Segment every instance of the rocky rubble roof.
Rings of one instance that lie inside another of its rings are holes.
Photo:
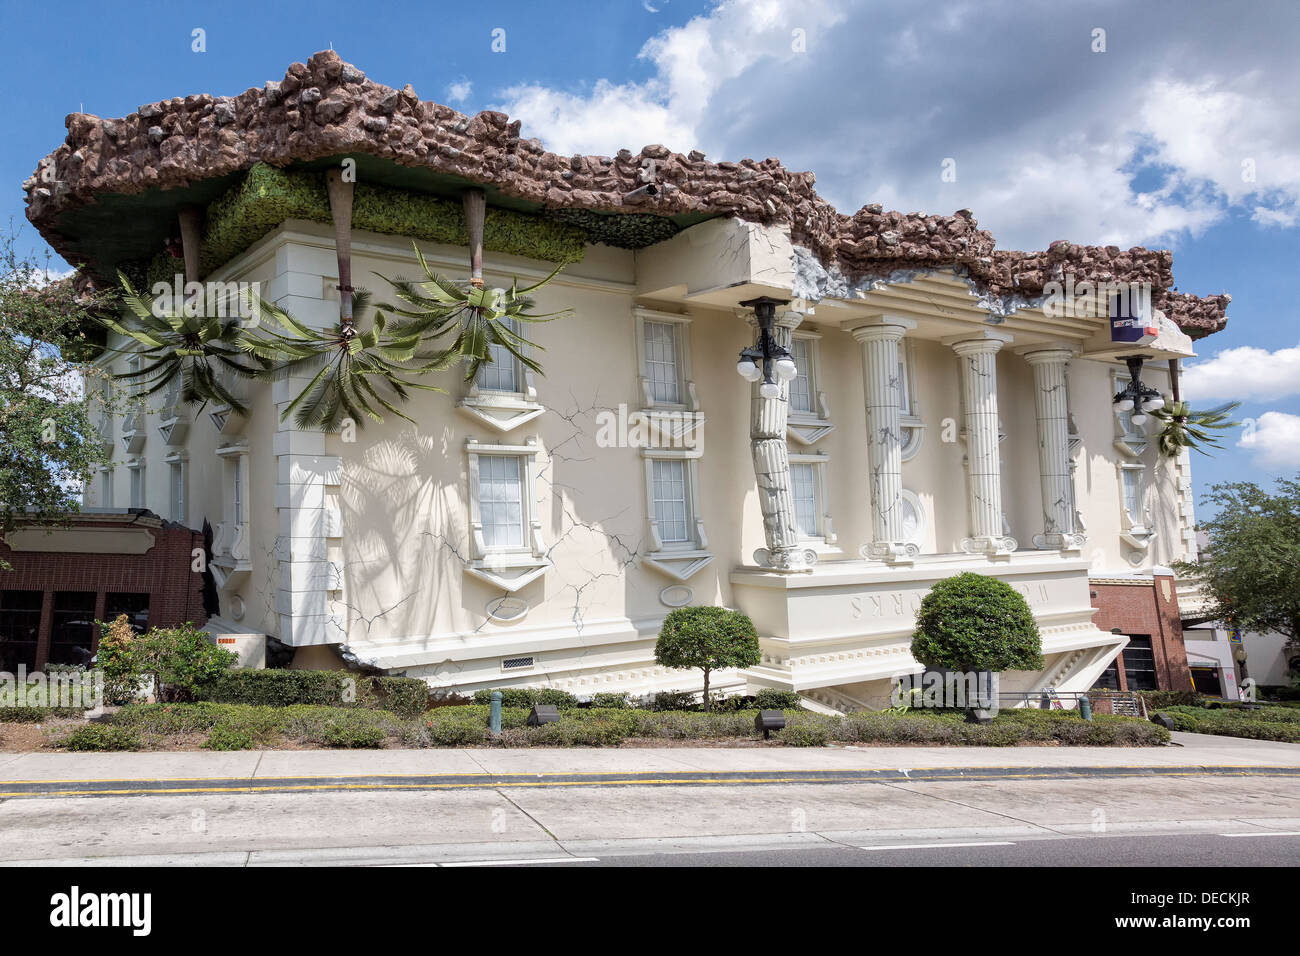
[[[420,100],[411,85],[398,90],[369,81],[362,72],[329,50],[290,66],[282,79],[231,97],[198,94],[145,105],[123,119],[107,120],[82,112],[68,115],[66,142],[45,158],[25,184],[29,218],[56,250],[67,254],[73,243],[57,227],[61,213],[94,203],[97,197],[179,187],[244,171],[259,161],[279,166],[351,153],[381,157],[401,166],[429,169],[492,187],[509,197],[548,208],[634,214],[733,216],[767,224],[789,224],[794,242],[809,248],[826,267],[836,265],[849,276],[884,275],[901,268],[955,266],[965,269],[978,286],[994,294],[1041,295],[1043,284],[1069,270],[1077,281],[1150,281],[1156,305],[1195,337],[1223,327],[1228,295],[1203,298],[1172,292],[1172,258],[1170,252],[1054,243],[1046,252],[1001,252],[967,209],[950,216],[892,212],[872,204],[847,217],[816,194],[814,173],[789,171],[775,158],[712,163],[696,150],[684,156],[657,144],[613,156],[560,156],[545,150],[539,140],[520,138],[520,122],[492,110],[469,117],[441,104]]]

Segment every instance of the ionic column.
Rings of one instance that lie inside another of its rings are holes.
[[[869,325],[851,330],[861,347],[867,427],[867,445],[870,473],[870,510],[872,522],[873,541],[860,549],[863,558],[906,564],[919,552],[917,546],[904,541],[900,412],[901,395],[899,342],[909,329],[915,328],[915,321],[886,315]]]
[[[752,385],[750,441],[764,529],[766,547],[756,551],[754,557],[759,566],[778,571],[808,571],[816,561],[816,553],[800,544],[793,500],[786,430],[788,414],[789,383],[781,381],[779,398],[765,399],[760,394],[761,380]],[[805,317],[799,311],[777,312],[772,334],[777,344],[787,349],[791,346],[792,332]]]
[[[1047,550],[1079,550],[1085,542],[1085,536],[1077,531],[1070,473],[1068,403],[1065,375],[1069,360],[1073,353],[1070,349],[1055,348],[1027,352],[1024,357],[1033,369],[1035,389],[1035,404],[1039,445],[1039,461],[1044,523],[1042,534],[1035,535],[1033,541],[1036,548]]]
[[[999,419],[997,397],[996,355],[1005,343],[1011,341],[1011,335],[987,329],[976,335],[954,337],[946,341],[959,356],[964,399],[967,454],[968,502],[972,537],[962,540],[962,550],[970,553],[1002,554],[1016,550],[1017,542],[1003,534],[999,450]]]

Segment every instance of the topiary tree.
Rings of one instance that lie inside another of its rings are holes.
[[[913,657],[925,666],[965,671],[1033,670],[1043,665],[1038,627],[1025,598],[1002,580],[972,572],[966,572],[937,582],[922,600],[911,645]]]
[[[752,666],[758,664],[761,658],[757,632],[751,620],[741,612],[715,606],[677,608],[669,613],[662,626],[655,648],[655,658],[660,665],[672,668],[700,668],[704,672],[703,706],[706,711],[710,709],[709,685],[711,672],[719,668]]]

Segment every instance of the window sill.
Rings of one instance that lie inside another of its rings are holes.
[[[484,423],[499,433],[507,433],[540,416],[545,410],[544,405],[525,397],[524,393],[506,392],[475,392],[463,399],[457,407],[461,413],[474,420]]]

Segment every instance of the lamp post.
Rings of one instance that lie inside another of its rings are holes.
[[[1140,379],[1144,358],[1140,356],[1129,356],[1125,358],[1130,374],[1129,384],[1113,396],[1113,406],[1116,413],[1133,412],[1130,421],[1138,427],[1146,422],[1148,413],[1164,407],[1164,400],[1157,390],[1143,384]]]
[[[773,332],[776,305],[785,305],[789,301],[763,296],[739,303],[741,307],[753,309],[759,328],[759,335],[755,344],[742,350],[737,366],[737,373],[748,382],[763,381],[758,391],[761,397],[767,399],[780,398],[780,383],[792,380],[797,374],[797,368],[790,352],[776,341]]]

